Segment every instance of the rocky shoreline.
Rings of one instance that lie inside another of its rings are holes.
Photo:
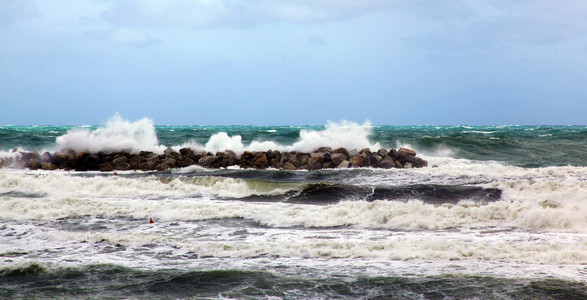
[[[146,151],[142,151],[138,153],[120,152],[106,153],[102,152],[92,153],[69,150],[53,153],[46,152],[41,155],[37,152],[21,152],[13,158],[0,158],[0,167],[16,167],[27,168],[31,170],[51,170],[102,171],[106,172],[120,170],[163,171],[172,168],[186,167],[196,165],[207,168],[225,168],[231,166],[238,166],[242,168],[266,169],[271,168],[286,170],[314,170],[332,168],[355,168],[360,167],[383,168],[419,168],[428,166],[428,162],[416,156],[416,151],[405,148],[387,150],[383,149],[373,152],[368,148],[360,150],[348,150],[344,148],[332,149],[328,147],[321,147],[310,153],[298,152],[283,152],[272,150],[261,152],[252,152],[246,151],[240,156],[230,150],[214,153],[202,151],[196,151],[190,148],[182,148],[177,152],[169,148],[162,154]]]

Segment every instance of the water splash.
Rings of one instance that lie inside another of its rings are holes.
[[[67,134],[61,136],[56,139],[57,145],[56,150],[72,149],[78,151],[99,152],[97,151],[112,152],[118,151],[137,152],[144,150],[161,153],[166,147],[159,144],[154,125],[151,119],[145,118],[132,122],[124,119],[117,113],[107,122],[105,127],[92,130],[85,128],[78,128],[70,130]]]

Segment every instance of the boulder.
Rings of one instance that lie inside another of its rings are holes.
[[[114,168],[114,164],[111,162],[107,162],[99,165],[99,166],[100,171],[107,172],[112,171],[116,168]]]
[[[87,171],[88,169],[84,162],[85,162],[86,157],[89,156],[89,152],[81,152],[69,156],[69,159],[68,157],[70,167],[75,169],[77,171]]]
[[[320,147],[313,151],[315,153],[321,152],[325,153],[328,152],[328,153],[332,152],[332,148],[330,147]]]
[[[227,154],[228,158],[228,166],[230,166],[238,164],[239,159],[238,158],[235,152],[234,152],[230,150],[226,150],[225,153]]]
[[[85,167],[89,170],[99,170],[99,166],[102,161],[100,157],[96,154],[91,154],[87,156],[86,155],[84,162]]]
[[[388,156],[386,155],[390,152],[388,150],[381,148],[383,149],[379,149],[376,153],[380,156],[383,157]]]
[[[348,156],[346,154],[339,152],[335,153],[333,153],[330,158],[333,163],[338,166],[341,162],[347,160],[348,158]]]
[[[139,164],[139,168],[144,171],[154,170],[156,168],[157,164],[156,160],[147,160]]]
[[[283,165],[283,169],[286,170],[297,170],[296,166],[291,163],[288,161]]]
[[[361,150],[360,149],[359,154],[361,154],[365,153],[370,156],[372,153],[370,149],[371,148],[365,148]]]
[[[310,170],[314,170],[321,169],[324,162],[324,154],[323,152],[320,152],[316,153],[312,153],[308,161],[308,169]]]
[[[346,160],[343,161],[337,165],[337,168],[348,168],[350,166],[350,162]]]
[[[196,164],[196,163],[192,158],[188,157],[182,157],[178,164],[179,167],[185,167]]]
[[[253,167],[259,169],[264,169],[268,167],[269,166],[269,162],[265,153],[261,152],[254,157],[252,164],[253,162]]]
[[[183,148],[179,150],[181,155],[185,157],[188,157],[193,159],[195,157],[195,153],[193,149],[189,148]]]
[[[398,152],[400,152],[406,155],[411,155],[415,156],[417,154],[416,151],[413,150],[408,148],[400,148]]]
[[[365,161],[366,161],[364,157],[360,155],[354,155],[349,161],[352,167],[362,167],[365,165]]]
[[[394,149],[391,149],[388,153],[387,155],[391,158],[395,160],[396,159],[398,159],[399,155],[398,151]]]
[[[341,147],[342,148],[338,148],[332,151],[332,154],[341,153],[339,154],[344,154],[347,158],[350,157],[349,151],[345,148]]]
[[[387,157],[383,159],[382,159],[380,163],[379,164],[379,168],[383,168],[388,169],[396,167],[395,163],[394,163],[393,159]]]
[[[300,165],[308,165],[308,160],[309,162],[310,155],[306,153],[301,153],[299,156],[299,161]]]
[[[376,168],[379,167],[380,162],[382,159],[382,157],[376,154],[375,154],[368,157],[368,162],[369,166]]]
[[[324,162],[321,167],[322,168],[324,169],[329,168],[333,168],[337,166],[331,161],[326,161],[328,162]]]
[[[168,168],[175,168],[177,165],[177,160],[175,158],[171,157],[166,157],[168,158],[164,159],[162,163],[166,164],[170,167]]]
[[[289,158],[288,162],[289,162],[293,165],[297,167],[299,167],[301,164],[298,158],[298,154],[296,152],[289,154]]]
[[[163,154],[166,156],[173,156],[177,154],[177,153],[172,150],[171,148],[168,148],[164,150]]]
[[[70,167],[69,162],[68,155],[63,153],[56,153],[54,156],[54,163],[61,169],[69,169]]]
[[[40,168],[41,168],[41,162],[39,159],[35,158],[30,158],[32,159],[27,160],[25,164],[25,167],[30,169],[31,170],[36,170]]]
[[[218,157],[214,156],[203,156],[198,160],[198,164],[204,167],[212,167],[212,166],[218,159]]]
[[[168,164],[164,163],[162,163],[158,164],[155,168],[155,170],[159,171],[163,171],[168,169],[170,168]]]
[[[142,156],[138,155],[134,155],[130,160],[129,165],[130,163],[130,169],[140,169],[140,164],[144,162],[145,160],[146,159]]]

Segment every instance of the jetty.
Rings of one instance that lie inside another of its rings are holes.
[[[339,168],[420,168],[428,166],[428,161],[416,156],[416,151],[407,148],[391,149],[380,149],[374,152],[367,148],[361,150],[341,148],[320,147],[311,152],[281,152],[276,150],[260,151],[246,151],[239,155],[230,150],[221,151],[214,153],[195,150],[191,148],[182,148],[178,152],[170,148],[160,154],[149,151],[141,151],[137,153],[127,152],[115,152],[107,153],[103,152],[91,153],[83,151],[79,152],[69,149],[53,153],[20,152],[12,157],[0,158],[0,167],[25,168],[32,170],[51,170],[100,171],[106,172],[113,171],[138,170],[147,171],[162,171],[172,168],[181,168],[195,165],[207,168],[224,168],[235,166],[245,169],[264,169],[271,168],[283,170],[313,170]]]

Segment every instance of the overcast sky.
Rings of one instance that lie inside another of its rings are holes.
[[[583,0],[407,1],[395,0],[165,0],[91,1],[69,0],[0,0],[0,124],[103,124],[116,113],[130,120],[149,117],[157,124],[262,125],[311,124],[318,125],[341,120],[393,125],[526,124],[587,124],[587,3]]]

